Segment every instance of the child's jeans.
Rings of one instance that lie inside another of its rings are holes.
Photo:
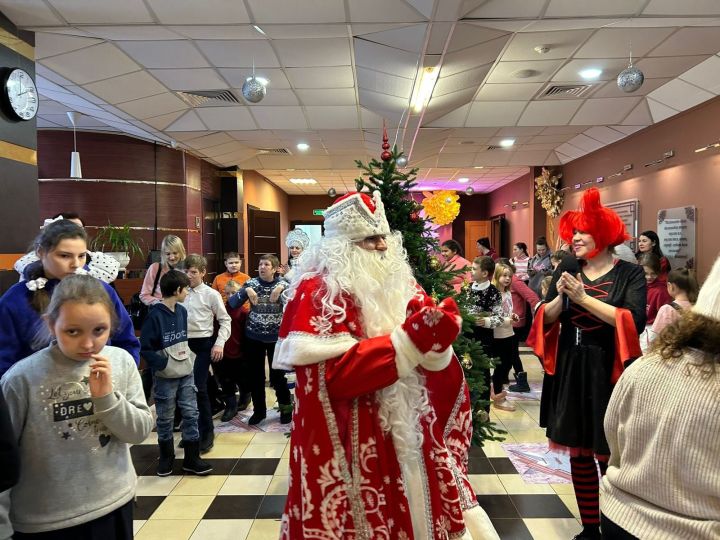
[[[183,377],[177,378],[170,378],[154,377],[154,395],[157,417],[157,426],[158,440],[173,440],[173,422],[176,405],[182,414],[182,439],[186,441],[199,441],[198,420],[197,389],[194,383],[194,378],[192,373]]]

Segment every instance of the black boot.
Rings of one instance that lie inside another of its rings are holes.
[[[249,406],[251,401],[251,396],[250,392],[246,393],[241,392],[237,411],[242,411],[246,410]]]
[[[168,476],[172,474],[175,455],[174,452],[174,441],[171,439],[158,442],[160,455],[157,471],[157,475],[161,477]]]
[[[236,415],[238,411],[237,398],[234,394],[226,399],[226,407],[221,419],[222,422],[228,422],[233,419]]]
[[[517,383],[509,386],[509,391],[514,392],[527,393],[531,391],[530,387],[527,380],[527,372],[518,372],[516,376]]]
[[[249,418],[248,423],[250,425],[256,425],[266,418],[266,411],[264,410],[255,410],[252,416]]]
[[[204,454],[208,452],[213,448],[214,444],[214,431],[210,431],[210,432],[201,437],[200,444],[200,454]]]
[[[602,536],[598,525],[585,525],[582,532],[574,537],[573,536],[573,540],[601,540]]]
[[[183,462],[183,470],[198,475],[208,475],[212,470],[212,466],[200,458],[200,441],[184,441],[184,446],[185,456]]]

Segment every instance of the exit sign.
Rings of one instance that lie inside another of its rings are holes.
[[[313,211],[313,215],[316,216],[323,216],[325,211],[325,209],[314,209]]]

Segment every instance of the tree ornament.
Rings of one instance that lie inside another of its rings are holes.
[[[335,197],[337,194],[337,192],[335,188],[332,187],[328,189],[327,194],[330,197]]]
[[[473,365],[472,359],[470,354],[465,352],[462,356],[461,365],[462,363],[463,368],[468,369],[472,369]]]
[[[469,196],[474,194],[474,189],[470,186],[466,188],[465,193]]]
[[[398,157],[396,161],[396,165],[401,168],[402,168],[406,167],[408,163],[408,158],[403,155],[402,155]]]
[[[642,71],[631,64],[617,76],[617,86],[626,93],[630,93],[639,89],[642,85],[644,81],[644,75]]]
[[[480,410],[476,412],[476,417],[482,422],[486,422],[489,420],[489,416],[487,412],[484,410]]]
[[[410,220],[413,222],[417,222],[419,218],[419,213],[414,211],[410,213]]]
[[[388,139],[387,130],[384,124],[383,127],[383,145],[382,143],[383,152],[381,153],[381,157],[382,161],[387,162],[392,158],[392,154],[389,152],[390,146]]]
[[[429,219],[435,224],[440,226],[452,223],[459,213],[460,209],[460,205],[458,201],[459,197],[455,191],[447,190],[442,190],[426,196],[422,203],[422,205]]]
[[[433,256],[432,255],[429,259],[429,265],[431,269],[436,270],[440,269],[442,265],[440,261],[437,257]]]

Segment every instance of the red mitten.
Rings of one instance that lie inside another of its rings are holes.
[[[431,297],[425,293],[426,292],[419,287],[416,293],[410,300],[407,305],[406,310],[406,318],[418,312],[424,307],[435,307],[435,303]]]
[[[455,340],[460,332],[462,321],[456,303],[451,299],[446,299],[437,307],[426,306],[406,319],[402,326],[402,328],[419,352],[423,354],[445,351]]]

